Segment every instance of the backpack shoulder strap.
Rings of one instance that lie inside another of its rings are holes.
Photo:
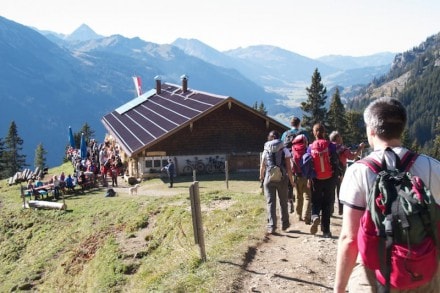
[[[379,174],[382,170],[382,164],[378,161],[370,157],[366,157],[362,159],[356,162],[356,163],[360,163],[366,165],[370,170],[376,174]]]
[[[416,160],[419,155],[418,154],[418,153],[408,150],[405,154],[400,161],[400,166],[399,170],[401,170],[405,172],[408,172]]]
[[[391,149],[387,147],[386,151],[390,151],[394,153],[396,157],[396,168],[401,171],[407,172],[412,166],[416,160],[418,156],[419,155],[415,152],[408,150],[400,160],[399,156]],[[365,165],[376,174],[377,174],[383,170],[385,169],[382,167],[387,165],[383,162],[380,162],[370,157],[366,157],[356,162],[359,162]]]

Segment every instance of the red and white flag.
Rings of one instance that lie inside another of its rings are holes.
[[[134,82],[137,95],[138,96],[142,95],[142,87],[141,78],[138,76],[133,76],[133,80]]]

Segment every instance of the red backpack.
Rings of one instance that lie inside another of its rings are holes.
[[[317,139],[312,143],[311,148],[311,155],[313,159],[313,164],[316,174],[316,178],[321,180],[326,179],[332,177],[333,172],[330,160],[329,147],[329,141],[324,139]]]
[[[378,282],[378,288],[387,292],[391,289],[403,290],[416,288],[430,281],[434,276],[437,270],[439,258],[437,249],[440,248],[438,241],[438,235],[440,231],[440,207],[436,203],[430,191],[419,177],[415,176],[408,172],[418,155],[408,150],[401,160],[396,153],[396,170],[388,170],[384,158],[381,163],[367,156],[358,162],[368,166],[371,171],[378,175],[369,193],[367,201],[367,207],[360,221],[360,227],[357,235],[359,252],[365,266],[374,271]]]
[[[300,163],[302,159],[302,157],[305,153],[307,149],[308,143],[307,137],[303,134],[299,134],[293,139],[292,143],[292,147],[293,163],[292,170],[294,174],[301,174],[302,172],[300,167]]]

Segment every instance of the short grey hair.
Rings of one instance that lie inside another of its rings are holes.
[[[335,142],[340,135],[340,133],[336,130],[334,131],[332,131],[329,136],[330,141]]]
[[[407,119],[407,115],[406,110],[400,101],[394,98],[388,97],[381,97],[370,103],[365,110],[363,115],[365,124],[374,131],[379,138],[386,139],[393,139],[400,138],[406,125]]]

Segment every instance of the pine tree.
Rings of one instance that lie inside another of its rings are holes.
[[[409,134],[409,129],[407,128],[405,128],[402,134],[401,143],[402,141],[402,146],[407,147],[405,148],[410,148],[412,143],[411,142]]]
[[[267,111],[265,106],[263,102],[261,101],[259,106],[258,109],[259,112],[265,115],[267,115]]]
[[[327,127],[327,111],[325,107],[327,97],[326,94],[327,90],[321,82],[321,76],[317,68],[316,68],[313,74],[310,87],[306,88],[308,98],[307,101],[301,103],[301,108],[304,112],[302,124],[304,127],[310,131],[314,124],[318,122],[323,122]],[[305,114],[308,113],[309,115]]]
[[[84,133],[84,136],[86,140],[86,142],[88,142],[92,139],[93,139],[95,135],[95,131],[89,126],[87,122],[86,122],[82,127],[80,131],[79,132],[79,138],[81,137],[81,133]]]
[[[43,170],[46,166],[46,158],[45,156],[47,153],[42,144],[41,142],[37,147],[35,151],[34,166],[36,169],[37,167],[41,170]]]
[[[252,108],[265,115],[267,115],[267,111],[265,106],[263,102],[262,103],[262,100],[258,106],[258,102],[255,102]]]
[[[420,144],[418,143],[417,138],[413,141],[413,142],[410,148],[411,150],[415,152],[419,152],[421,148]]]
[[[2,138],[0,138],[0,179],[2,179],[7,177],[4,173],[4,172],[6,168],[6,161],[4,157],[5,148],[4,143]]]
[[[347,123],[345,115],[345,110],[344,106],[341,101],[340,97],[340,93],[338,88],[337,87],[334,94],[333,94],[329,108],[328,114],[329,130],[338,130],[342,137],[345,137],[346,133],[346,127]]]
[[[13,176],[14,174],[22,169],[27,166],[26,161],[25,163],[26,156],[21,154],[23,141],[18,135],[17,126],[13,120],[10,125],[7,137],[5,139],[5,149],[3,153],[3,157],[6,163],[6,166],[4,170],[4,176],[7,177]]]
[[[438,160],[440,160],[440,117],[438,117],[437,120],[435,128],[435,131],[436,135],[434,139],[434,143],[432,154],[432,156]]]
[[[344,138],[344,143],[347,145],[356,145],[367,140],[366,135],[366,131],[363,119],[362,113],[354,111],[347,111],[345,116],[346,116],[347,125],[346,130],[347,131]]]

